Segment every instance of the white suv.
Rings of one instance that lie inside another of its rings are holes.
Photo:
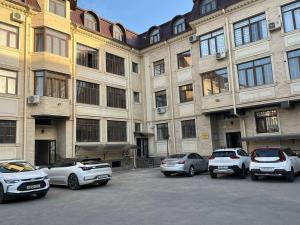
[[[220,149],[213,152],[212,156],[209,157],[209,170],[211,178],[217,178],[218,173],[219,174],[235,174],[239,175],[240,178],[243,179],[247,176],[247,173],[249,169],[250,159],[249,155],[243,150],[239,148],[234,148],[236,149]]]
[[[45,197],[49,189],[49,180],[47,174],[39,170],[36,170],[32,165],[25,161],[15,160],[11,160],[7,161],[0,161],[0,204],[5,202],[8,198],[14,198],[20,196],[38,195],[36,197]]]
[[[300,157],[289,148],[277,147],[278,148],[272,147],[266,147],[264,148],[260,148],[256,149],[252,152],[251,159],[250,168],[251,176],[252,180],[258,180],[259,176],[285,176],[288,182],[294,182],[295,174],[300,172]]]

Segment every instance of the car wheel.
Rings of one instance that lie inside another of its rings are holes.
[[[252,181],[257,181],[258,180],[258,176],[253,173],[251,173],[251,177]]]
[[[287,181],[292,183],[293,181],[294,183],[295,175],[293,167],[291,170],[292,171],[287,174],[286,179]]]
[[[247,172],[244,164],[243,163],[242,168],[239,172],[239,178],[241,179],[245,179],[246,178],[246,174]]]
[[[38,193],[37,196],[38,198],[42,198],[46,197],[46,196],[48,192],[46,191],[47,192]]]
[[[212,171],[214,170],[210,170],[210,174],[211,178],[215,179],[216,177],[217,179],[217,174]]]
[[[72,190],[78,190],[80,189],[80,185],[77,177],[75,174],[71,174],[69,177],[68,182],[68,187]]]
[[[107,180],[99,182],[100,187],[101,186],[104,186],[108,184],[109,180]]]
[[[163,173],[165,177],[170,177],[171,175],[171,173],[167,172],[165,172]]]
[[[195,171],[193,166],[191,166],[189,170],[188,175],[189,177],[193,177],[195,175]]]
[[[0,185],[0,204],[4,204],[6,201],[4,191],[2,185]]]

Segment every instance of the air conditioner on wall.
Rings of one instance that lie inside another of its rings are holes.
[[[27,103],[30,104],[39,104],[40,102],[40,96],[39,95],[35,95],[33,96],[29,96],[27,99]]]
[[[219,60],[225,59],[227,56],[227,52],[219,52],[217,53],[216,54],[216,59]]]
[[[11,15],[11,19],[16,22],[20,22],[21,23],[25,21],[25,16],[22,14],[18,12],[12,12]]]
[[[269,23],[268,25],[269,31],[275,31],[281,28],[281,23],[278,19],[278,21],[274,21]]]
[[[162,114],[166,113],[167,109],[166,111],[166,107],[159,107],[158,106],[157,111],[158,114]]]
[[[198,40],[196,34],[195,34],[189,37],[190,44],[191,43],[193,43],[197,41]]]

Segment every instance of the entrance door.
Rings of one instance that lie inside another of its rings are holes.
[[[53,164],[56,160],[56,141],[42,140],[38,140],[36,141],[35,142],[35,165],[40,166],[47,166]]]
[[[227,147],[230,148],[237,148],[242,147],[241,138],[241,133],[239,132],[235,132],[231,133],[227,133],[226,135]]]
[[[149,154],[148,149],[148,138],[137,138],[137,145],[138,147],[137,152],[137,156],[141,158],[148,158]]]

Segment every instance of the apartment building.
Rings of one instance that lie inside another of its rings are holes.
[[[243,146],[249,153],[257,146],[287,145],[296,150],[300,149],[300,1],[284,0],[194,0],[193,10],[183,15],[178,15],[164,24],[152,27],[145,33],[137,34],[127,29],[119,23],[113,23],[98,16],[94,12],[78,8],[76,1],[50,0],[0,0],[0,159],[23,158],[37,165],[48,165],[61,158],[94,156],[112,162],[114,166],[130,166],[136,158],[160,157],[166,154],[195,151],[207,157],[215,148]]]

